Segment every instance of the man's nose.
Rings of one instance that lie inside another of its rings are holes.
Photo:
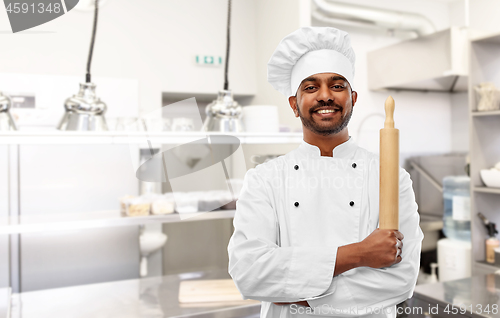
[[[328,85],[321,85],[318,91],[318,93],[316,97],[317,101],[322,101],[326,103],[334,100],[334,98],[332,92],[329,88]]]

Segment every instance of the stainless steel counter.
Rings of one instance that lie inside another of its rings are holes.
[[[179,304],[178,299],[179,284],[182,280],[197,279],[215,279],[230,278],[226,271],[213,271],[211,272],[197,272],[151,278],[130,280],[61,288],[22,293],[12,295],[11,318],[18,318],[89,318],[109,318],[114,317],[127,318],[194,317],[212,318],[259,317],[260,311],[260,302],[252,301],[233,303],[203,303],[187,305]]]
[[[412,317],[424,316],[433,317],[449,316],[460,317],[500,317],[500,275],[490,274],[488,275],[478,276],[452,281],[431,284],[417,285],[415,289],[413,298],[410,302],[410,307],[417,308],[422,308],[423,315],[416,314]],[[431,313],[431,308],[437,308],[438,309]],[[445,311],[448,307],[448,312]]]

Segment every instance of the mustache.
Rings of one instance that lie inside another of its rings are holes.
[[[312,113],[319,109],[319,108],[327,106],[330,107],[334,107],[340,109],[340,111],[343,111],[343,107],[341,105],[337,104],[333,101],[329,100],[331,101],[326,102],[322,101],[319,101],[317,104],[310,108],[310,113]]]

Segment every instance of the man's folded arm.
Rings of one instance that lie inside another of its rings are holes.
[[[359,267],[348,273],[339,275],[336,280],[337,288],[335,293],[309,301],[308,302],[311,307],[346,309],[356,307],[357,311],[351,311],[352,315],[347,312],[342,315],[347,316],[354,316],[367,313],[366,310],[373,310],[394,306],[412,296],[419,270],[421,245],[423,234],[419,225],[419,216],[409,175],[405,172],[401,174],[400,182],[401,188],[399,201],[400,221],[400,231],[404,236],[401,262],[385,268]]]
[[[244,185],[237,203],[237,209],[233,223],[235,229],[228,246],[229,260],[229,272],[239,290],[246,299],[275,302],[293,302],[305,298],[321,295],[328,289],[332,292],[331,280],[318,280],[318,277],[333,277],[336,258],[337,248],[327,247],[278,247],[278,239],[279,233],[277,216],[271,199],[273,194],[265,179],[259,175],[256,168],[249,170],[245,176]]]

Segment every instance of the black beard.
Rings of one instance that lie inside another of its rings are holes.
[[[353,109],[351,106],[351,111],[342,118],[340,123],[337,123],[332,126],[327,127],[323,127],[317,124],[312,118],[312,113],[317,109],[324,106],[328,106],[332,107],[334,106],[340,108],[340,111],[343,111],[345,108],[340,105],[336,104],[332,101],[330,102],[320,102],[316,105],[310,109],[310,119],[304,118],[300,111],[299,105],[297,103],[297,110],[300,118],[304,126],[316,134],[326,136],[339,133],[345,128],[346,128],[351,118]]]

